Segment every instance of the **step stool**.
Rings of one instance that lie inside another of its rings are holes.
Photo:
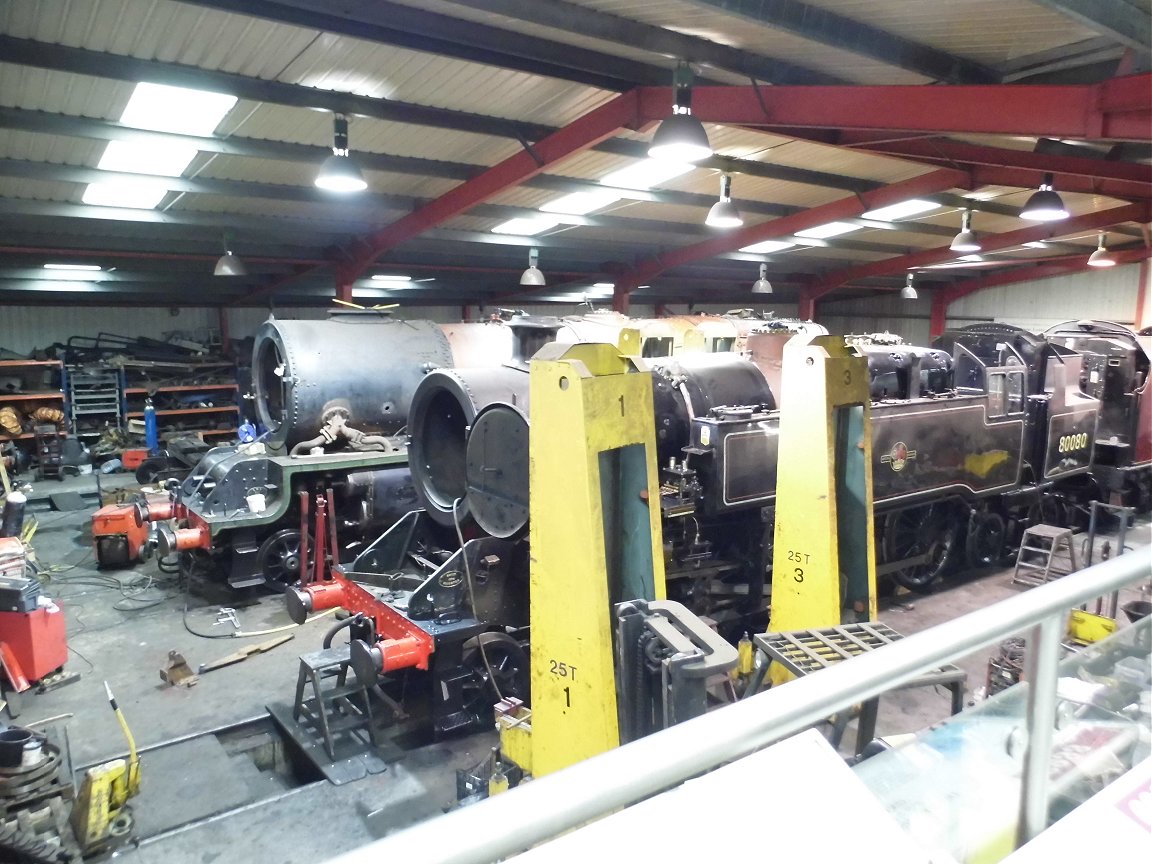
[[[366,686],[353,678],[355,683],[346,683],[351,665],[349,645],[302,654],[293,711],[293,719],[302,725],[309,724],[321,732],[327,754],[331,760],[336,761],[334,736],[366,728],[369,740],[373,746],[377,745],[372,712],[371,697]],[[305,699],[305,690],[310,681],[313,695]],[[323,682],[333,680],[335,685],[325,689]],[[354,696],[359,696],[363,708],[354,701]]]
[[[1073,537],[1073,529],[1043,524],[1029,526],[1024,533],[1019,550],[1012,583],[1032,587],[1075,572],[1078,568]]]

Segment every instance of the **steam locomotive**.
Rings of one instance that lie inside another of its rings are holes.
[[[871,399],[873,480],[879,574],[914,590],[925,591],[955,563],[977,566],[1000,559],[1026,525],[1068,516],[1077,503],[1109,493],[1146,505],[1150,464],[1147,407],[1148,345],[1128,329],[1103,322],[1072,322],[1041,336],[1005,325],[983,325],[948,332],[930,349],[874,337],[854,340],[868,359]],[[505,696],[527,697],[527,658],[520,639],[528,623],[528,425],[531,417],[527,365],[518,362],[495,368],[442,368],[429,371],[416,388],[410,405],[408,463],[420,509],[410,512],[342,568],[339,579],[288,588],[285,599],[294,621],[336,604],[361,614],[352,619],[351,659],[359,678],[395,694],[429,693],[433,730],[440,735],[490,722],[493,678]],[[771,567],[779,420],[788,405],[776,405],[778,375],[789,328],[763,326],[747,334],[744,357],[734,354],[687,354],[648,361],[653,387],[667,594],[731,635],[764,621]]]
[[[869,360],[874,461],[872,465],[879,573],[912,590],[924,591],[956,564],[976,567],[998,561],[1013,550],[1025,525],[1043,521],[1066,522],[1091,498],[1122,497],[1145,508],[1149,499],[1150,436],[1147,385],[1149,361],[1147,341],[1121,326],[1100,322],[1070,322],[1040,336],[1007,325],[980,325],[945,333],[931,349],[864,339],[860,347]],[[735,620],[764,606],[771,547],[780,407],[774,397],[784,335],[764,330],[747,335],[746,358],[731,354],[689,355],[651,360],[662,477],[663,537],[670,597],[717,621]],[[522,538],[527,517],[527,374],[508,367],[488,370],[438,369],[425,376],[412,399],[409,459],[417,497],[428,517],[444,527],[464,519],[492,537]]]
[[[430,369],[524,365],[543,342],[618,341],[624,328],[637,331],[639,353],[646,357],[663,357],[681,351],[731,350],[759,317],[743,309],[739,315],[637,320],[610,311],[543,320],[505,309],[486,322],[437,325],[428,321],[394,319],[383,313],[338,311],[325,321],[281,321],[271,317],[255,334],[252,365],[255,415],[268,432],[255,446],[223,447],[210,450],[173,495],[154,495],[141,502],[141,517],[156,524],[160,554],[184,551],[200,572],[217,574],[236,589],[264,584],[283,586],[298,578],[301,566],[298,496],[300,489],[333,488],[340,547],[349,553],[417,505],[405,457],[405,431],[414,390]]]

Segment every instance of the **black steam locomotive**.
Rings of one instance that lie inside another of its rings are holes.
[[[1041,522],[1067,523],[1088,500],[1122,495],[1147,507],[1150,458],[1147,402],[1148,348],[1130,329],[1102,322],[1079,322],[1056,328],[1045,337],[1005,325],[981,325],[945,333],[931,349],[866,340],[861,349],[869,361],[872,400],[873,478],[879,575],[915,591],[925,590],[955,565],[978,567],[1010,555],[1025,525]],[[690,355],[652,360],[658,448],[662,467],[663,532],[669,596],[718,621],[735,620],[764,608],[770,571],[779,412],[769,378],[787,335],[769,330],[748,335],[747,352],[756,362],[732,354]],[[527,517],[527,371],[507,368],[496,370],[439,369],[425,376],[412,403],[409,459],[418,498],[431,519],[445,527],[464,521],[482,533],[506,539],[524,537]]]

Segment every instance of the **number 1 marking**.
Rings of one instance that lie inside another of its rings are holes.
[[[566,707],[571,708],[570,687],[567,686],[562,689],[565,695],[566,703]]]

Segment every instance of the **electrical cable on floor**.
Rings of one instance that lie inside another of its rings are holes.
[[[452,511],[454,524],[458,541],[469,594],[469,600],[473,615],[476,615],[473,580],[463,537],[461,525],[458,513],[458,506],[461,502],[462,498],[456,498],[453,502]],[[499,702],[503,701],[504,697],[497,682],[488,658],[485,644],[483,639],[484,633],[477,637],[477,645],[491,684]]]

